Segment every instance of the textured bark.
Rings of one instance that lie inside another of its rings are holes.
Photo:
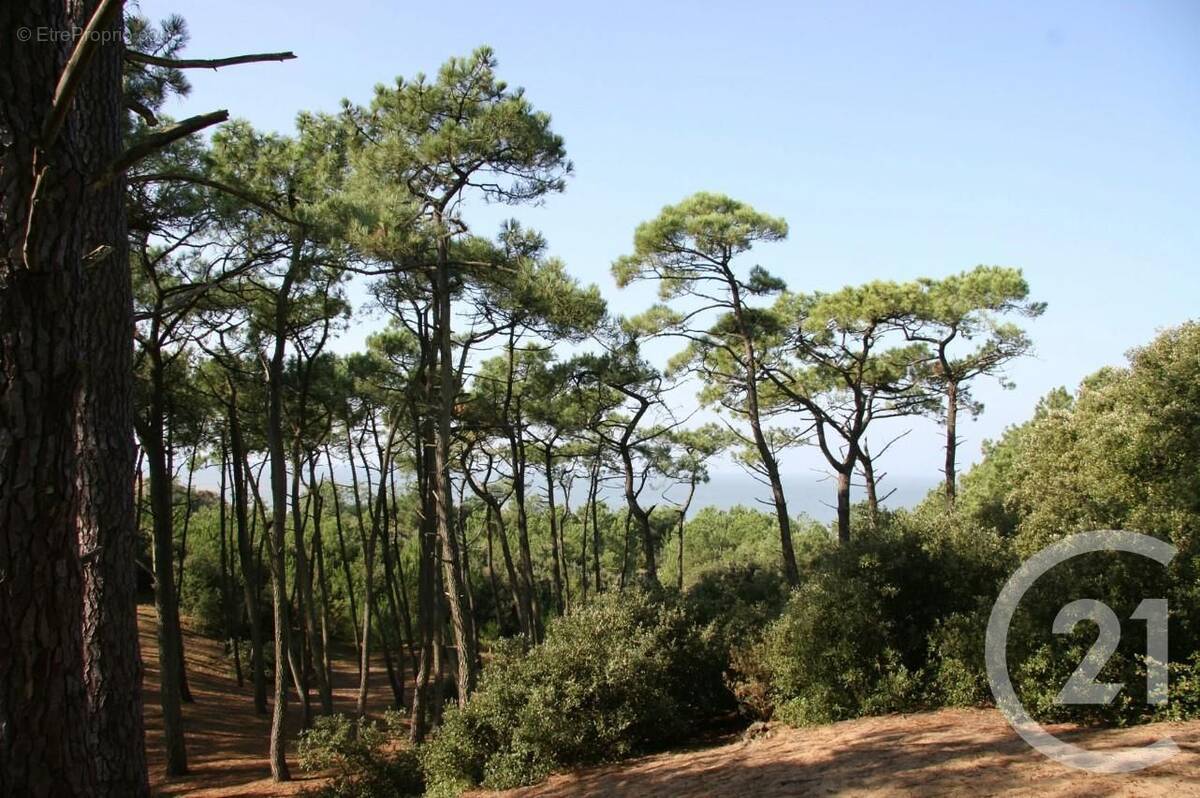
[[[850,469],[838,472],[837,477],[837,527],[839,542],[844,544],[849,542],[850,538],[851,513],[850,500],[850,487],[853,462],[852,460]]]
[[[99,795],[141,797],[149,794],[144,745],[142,681],[143,669],[139,648],[136,607],[138,534],[133,489],[135,462],[132,356],[133,304],[126,224],[124,177],[120,175],[90,192],[86,205],[85,255],[107,247],[108,254],[84,269],[83,339],[86,347],[83,392],[78,422],[79,482],[79,550],[95,554],[84,561],[84,678]],[[79,128],[87,141],[86,168],[89,175],[101,175],[122,152],[122,18],[118,12],[105,30],[114,40],[100,47],[89,63],[76,100],[77,109],[87,109]],[[98,3],[92,1],[72,3],[77,21],[90,18]]]
[[[84,667],[84,580],[80,546],[82,500],[94,487],[82,479],[77,427],[87,416],[85,320],[80,316],[86,282],[83,266],[84,248],[94,233],[87,204],[88,169],[103,142],[91,142],[86,133],[103,125],[119,125],[119,117],[105,120],[106,106],[71,105],[59,134],[45,143],[41,132],[52,108],[55,88],[73,42],[24,42],[17,30],[66,30],[85,23],[88,8],[52,3],[7,3],[0,7],[0,162],[0,795],[102,795],[91,723]],[[111,631],[108,601],[90,605],[91,628]],[[104,553],[91,547],[82,555],[89,563]],[[123,477],[132,491],[132,460]],[[98,570],[93,579],[117,590]],[[94,513],[89,509],[86,524],[94,531]]]

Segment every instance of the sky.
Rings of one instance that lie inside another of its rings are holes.
[[[343,98],[365,103],[375,84],[435,71],[445,59],[488,43],[500,59],[499,75],[551,116],[576,168],[565,192],[534,208],[473,208],[468,217],[482,234],[510,215],[545,234],[555,253],[581,281],[598,283],[614,311],[634,314],[654,301],[650,289],[618,289],[608,272],[612,260],[630,249],[635,225],[697,190],[721,191],[789,222],[788,240],[755,250],[755,260],[797,290],[831,290],[868,280],[943,276],[983,263],[1020,267],[1047,313],[1028,325],[1037,354],[1009,368],[1014,390],[981,384],[984,416],[961,424],[963,463],[978,460],[980,442],[1027,418],[1041,395],[1112,363],[1163,328],[1196,317],[1200,296],[1200,7],[1196,0],[1128,2],[741,2],[450,3],[185,0],[142,0],[139,11],[152,19],[179,12],[191,27],[190,58],[292,49],[298,60],[189,73],[194,91],[171,112],[177,117],[223,108],[263,129],[289,132],[297,111],[337,111]],[[919,420],[882,463],[899,504],[914,501],[940,477],[939,431]],[[827,518],[819,454],[790,452],[782,463],[800,509]],[[700,502],[747,501],[756,491],[750,480],[721,465]],[[382,321],[365,317],[339,345],[353,349]]]

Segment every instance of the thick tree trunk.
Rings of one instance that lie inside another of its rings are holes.
[[[99,793],[84,678],[83,622],[84,590],[79,536],[80,468],[75,435],[78,414],[87,396],[81,304],[84,300],[85,189],[88,113],[104,114],[106,107],[79,107],[57,139],[42,149],[42,129],[72,43],[23,43],[17,31],[66,30],[82,22],[66,13],[64,3],[5,3],[0,12],[0,129],[5,143],[0,148],[0,795],[89,796]]]
[[[133,306],[126,224],[124,178],[120,176],[91,192],[85,204],[89,219],[83,249],[85,255],[110,246],[109,254],[84,270],[84,340],[87,348],[83,398],[79,420],[80,490],[79,551],[95,553],[84,561],[84,681],[88,696],[89,730],[95,749],[98,795],[142,797],[149,794],[144,747],[142,663],[139,647],[136,605],[138,536],[133,490],[135,464],[132,350]],[[116,39],[101,46],[87,68],[75,107],[86,111],[79,131],[86,141],[87,172],[97,176],[122,152],[123,58],[121,13],[115,13],[105,32]],[[72,2],[80,26],[93,14],[96,1]]]

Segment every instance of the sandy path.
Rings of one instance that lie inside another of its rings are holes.
[[[157,622],[152,606],[139,606],[140,643],[146,669],[144,693],[147,753],[153,794],[165,796],[290,796],[321,782],[305,775],[294,761],[294,737],[300,725],[300,710],[294,694],[289,702],[289,733],[293,740],[288,753],[294,781],[277,785],[270,780],[268,754],[270,718],[254,714],[253,688],[248,679],[243,688],[237,686],[231,661],[224,659],[220,642],[183,630],[189,682],[195,703],[183,705],[184,724],[189,760],[189,775],[169,780],[164,777],[165,759],[162,743],[162,716],[158,701],[159,679],[155,633]],[[351,650],[346,658],[334,661],[334,697],[336,711],[353,712],[357,695],[357,669]],[[381,658],[373,664],[371,688],[372,713],[387,706],[391,695]],[[268,694],[273,676],[268,672]]]
[[[1099,776],[1068,769],[1037,754],[1015,735],[997,712],[989,710],[946,710],[928,713],[864,719],[809,729],[774,728],[768,735],[745,743],[738,741],[708,749],[652,755],[626,763],[556,776],[536,787],[486,795],[529,798],[623,796],[752,796],[759,798],[786,796],[1079,796],[1200,796],[1200,722],[1146,726],[1126,730],[1064,734],[1075,743],[1095,748],[1143,744],[1169,733],[1183,750],[1173,760],[1139,774]]]

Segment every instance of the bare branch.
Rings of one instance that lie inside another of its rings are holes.
[[[228,120],[229,114],[227,110],[219,110],[208,114],[191,117],[146,137],[130,147],[120,156],[100,175],[92,183],[93,189],[104,185],[136,163],[176,141],[205,128]]]
[[[104,39],[98,32],[107,26],[123,7],[123,0],[101,0],[85,29],[79,37],[58,81],[52,106],[41,133],[40,141],[42,148],[49,148],[62,128],[87,65],[97,48],[104,45]]]
[[[126,51],[125,57],[128,61],[166,68],[180,69],[199,68],[218,69],[224,67],[243,64],[274,61],[279,62],[295,59],[295,54],[291,51],[271,53],[249,54],[217,59],[175,59],[152,55],[135,51]]]

